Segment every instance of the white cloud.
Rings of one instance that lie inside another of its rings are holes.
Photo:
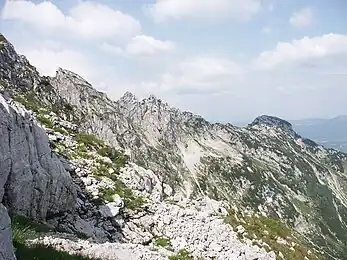
[[[81,75],[83,77],[92,78],[94,74],[92,69],[89,65],[90,63],[86,56],[81,53],[72,50],[66,49],[55,50],[46,48],[42,49],[33,49],[22,52],[27,57],[31,64],[38,68],[39,72],[43,75],[54,76],[56,71],[59,67],[70,70],[76,73]]]
[[[124,53],[124,49],[118,46],[113,45],[108,43],[103,43],[100,48],[101,48],[101,50],[108,52],[115,55],[123,55]]]
[[[132,55],[138,56],[147,55],[152,55],[156,53],[157,52],[163,52],[172,50],[175,48],[175,44],[173,42],[169,41],[162,41],[152,38],[154,37],[143,35],[140,35],[133,37],[129,44],[128,44],[126,48],[126,52]]]
[[[279,42],[274,50],[262,52],[254,61],[254,65],[258,68],[272,68],[278,65],[289,62],[295,62],[318,58],[321,58],[336,55],[343,54],[347,54],[347,35],[335,34],[326,34],[326,35],[315,37],[305,37],[299,40],[294,40],[290,43],[286,42]]]
[[[188,59],[180,63],[178,67],[179,71],[183,73],[188,73],[191,75],[195,75],[196,78],[202,78],[217,77],[221,76],[241,73],[243,71],[240,66],[236,64],[228,59],[216,57],[209,57],[199,56],[201,57],[196,57]]]
[[[68,11],[68,14],[64,14],[57,6],[50,2],[46,1],[36,4],[30,1],[11,1],[7,0],[2,11],[1,18],[7,20],[16,20],[40,30],[46,31],[50,31],[54,30],[54,33],[68,33],[79,37],[94,38],[129,37],[133,36],[140,32],[141,26],[139,22],[131,16],[120,11],[98,3],[86,1],[82,1]]]
[[[53,76],[58,66],[74,71],[87,79],[96,87],[116,99],[128,89],[141,97],[152,93],[175,106],[201,114],[211,120],[230,121],[251,118],[264,113],[274,114],[286,118],[325,116],[347,113],[345,98],[347,94],[346,81],[347,35],[331,34],[279,43],[242,66],[226,58],[233,53],[237,60],[245,62],[250,56],[242,57],[239,52],[247,53],[247,48],[221,56],[210,56],[204,55],[192,57],[193,53],[182,53],[174,43],[163,38],[156,39],[143,33],[137,21],[127,23],[123,16],[131,17],[114,9],[95,3],[77,0],[75,7],[68,10],[62,9],[47,1],[36,4],[25,1],[7,1],[1,17],[14,21],[6,21],[3,33],[10,38],[19,53],[26,55],[31,63],[39,68],[40,73]],[[171,2],[172,9],[163,9],[169,0],[163,0],[154,5],[147,6],[148,11],[161,21],[173,19],[226,19],[245,19],[256,13],[261,5],[250,12],[245,6],[252,1],[201,0],[199,7],[191,0]],[[183,45],[186,41],[188,49],[194,52],[207,53],[211,52],[204,44],[195,49],[189,35],[175,34]],[[238,35],[246,40],[255,39],[261,34],[253,35]],[[152,57],[155,54],[155,59],[126,59],[123,57]],[[102,50],[120,55],[115,57],[99,50],[102,42]],[[261,33],[270,33],[269,28],[264,27]],[[276,28],[271,26],[273,30],[271,38],[275,37]],[[120,22],[107,24],[112,19]],[[267,11],[266,1],[261,1]],[[208,28],[204,33],[208,35],[210,32]],[[266,71],[258,68],[272,68]],[[221,49],[229,49],[222,44]],[[229,8],[234,3],[234,9]],[[199,39],[201,34],[197,32]],[[110,16],[104,14],[109,12]]]
[[[104,50],[117,55],[140,56],[152,56],[159,53],[167,52],[171,51],[175,48],[175,44],[170,41],[164,41],[158,40],[150,36],[144,35],[138,35],[133,37],[127,45],[123,48],[106,43],[105,43],[100,47]]]
[[[306,7],[299,11],[293,13],[289,20],[289,23],[293,26],[299,28],[307,27],[311,25],[313,18],[313,13],[310,7]]]
[[[259,12],[261,7],[261,0],[199,0],[201,1],[193,0],[156,0],[155,4],[144,5],[145,11],[155,19],[155,21],[160,22],[171,19],[200,19],[204,21],[207,19],[211,20],[230,17],[239,20],[248,20],[252,16]]]
[[[230,86],[230,79],[239,77],[244,71],[239,65],[229,60],[224,58],[204,56],[197,57],[192,57],[180,62],[161,75],[159,82],[144,83],[149,88],[156,91],[159,89],[164,92],[170,92],[183,93],[187,92],[196,93],[211,93],[220,91]]]
[[[53,49],[46,47],[42,48],[22,50],[24,51],[20,52],[26,56],[31,64],[36,67],[41,74],[47,76],[55,76],[56,72],[59,67],[72,71],[76,73],[88,81],[96,88],[99,90],[107,92],[108,95],[112,97],[117,98],[128,90],[133,91],[138,93],[137,85],[133,78],[129,79],[124,78],[115,72],[117,67],[113,67],[91,58],[84,53],[62,47]]]

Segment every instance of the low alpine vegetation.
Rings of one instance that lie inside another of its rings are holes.
[[[283,256],[287,260],[307,259],[312,260],[322,259],[312,252],[306,247],[305,243],[297,234],[293,234],[289,228],[279,220],[257,215],[258,214],[247,215],[243,215],[230,209],[228,216],[225,217],[225,222],[231,225],[236,231],[240,225],[244,228],[243,232],[238,231],[238,237],[242,240],[247,239],[252,240],[253,244],[264,248],[268,251],[274,251],[279,259]]]
[[[25,260],[29,259],[42,260],[91,260],[91,259],[75,255],[71,255],[65,252],[61,252],[51,247],[46,246],[37,244],[35,245],[30,245],[26,242],[29,240],[34,239],[47,232],[52,231],[52,229],[45,225],[28,219],[20,216],[16,216],[11,219],[12,221],[13,243],[16,250],[15,253],[18,260]]]
[[[169,257],[169,260],[194,260],[194,258],[187,249],[181,249],[176,255],[172,256]]]
[[[162,247],[168,250],[172,250],[172,247],[170,239],[166,237],[156,237],[154,240],[154,245],[159,246],[157,247]]]

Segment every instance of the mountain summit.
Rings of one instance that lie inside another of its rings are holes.
[[[64,242],[66,238],[50,238],[34,241],[76,253],[73,248],[79,248],[89,256],[90,247],[101,255],[118,256],[122,259],[165,259],[182,255],[186,257],[173,259],[279,259],[343,259],[347,253],[347,192],[346,155],[302,139],[285,120],[265,115],[258,117],[246,128],[211,123],[200,116],[174,108],[153,96],[140,100],[128,91],[117,102],[93,88],[91,84],[75,73],[59,68],[55,77],[43,77],[7,43],[0,46],[0,95],[7,93],[14,101],[2,100],[1,148],[0,166],[0,191],[5,190],[2,202],[8,209],[11,216],[24,216],[35,221],[43,221],[53,227],[74,234],[83,234],[96,243],[88,246],[83,242]],[[100,241],[111,243],[109,251],[101,253]],[[25,200],[18,199],[26,194]]]
[[[250,127],[257,126],[264,126],[275,127],[279,128],[295,137],[299,137],[295,132],[293,129],[292,124],[284,120],[277,117],[265,115],[263,115],[258,117],[253,121],[253,122],[249,124]]]

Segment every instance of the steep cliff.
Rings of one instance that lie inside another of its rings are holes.
[[[55,154],[50,149],[48,137],[44,129],[37,124],[29,111],[17,104],[11,104],[10,100],[6,101],[4,97],[0,94],[0,134],[0,197],[2,202],[1,209],[2,222],[4,237],[1,241],[10,241],[9,222],[4,205],[10,211],[11,215],[22,215],[39,220],[46,219],[47,216],[52,216],[73,208],[76,202],[76,191],[69,173],[65,170],[63,165]],[[4,259],[9,259],[10,253],[3,252]],[[9,252],[9,248],[4,245],[0,249]]]

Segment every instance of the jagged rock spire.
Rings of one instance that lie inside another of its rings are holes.
[[[137,98],[132,92],[128,91],[126,91],[122,97],[121,98],[121,99],[126,100],[137,100]]]

